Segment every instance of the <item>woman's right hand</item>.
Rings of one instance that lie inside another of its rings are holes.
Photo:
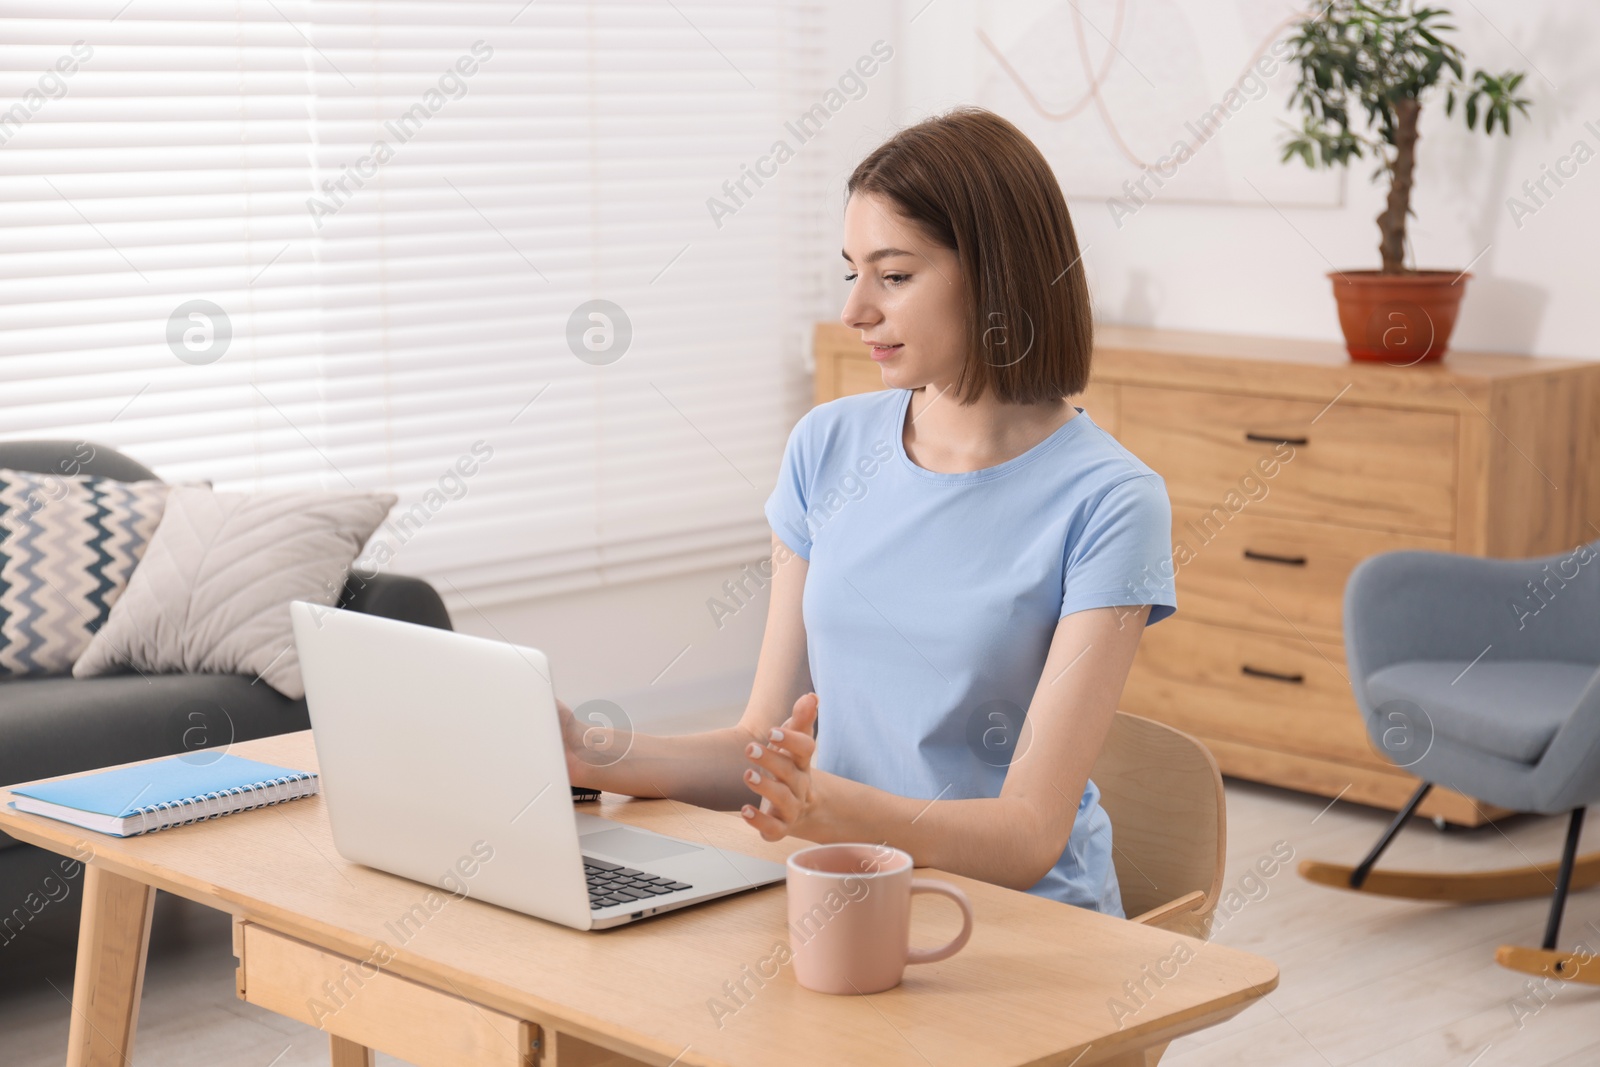
[[[592,769],[591,765],[582,760],[579,754],[583,751],[585,728],[577,719],[572,709],[557,696],[556,701],[568,776],[571,784],[583,788],[596,788],[589,785],[585,775]]]
[[[623,759],[631,749],[634,736],[626,715],[621,709],[604,701],[594,701],[582,719],[558,697],[556,701],[570,782],[575,786],[594,789],[604,789],[615,783],[604,771]]]

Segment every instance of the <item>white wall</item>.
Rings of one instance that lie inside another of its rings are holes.
[[[1437,112],[1425,117],[1412,239],[1422,265],[1462,266],[1489,245],[1476,264],[1453,347],[1600,358],[1600,335],[1587,321],[1600,279],[1593,243],[1600,230],[1600,158],[1589,164],[1518,230],[1504,200],[1583,137],[1600,151],[1600,135],[1583,129],[1591,118],[1600,129],[1600,66],[1586,61],[1600,32],[1600,10],[1573,2],[1526,6],[1507,0],[1453,4],[1470,65],[1526,68],[1534,115],[1510,139],[1470,134]],[[1103,200],[1071,200],[1101,322],[1337,340],[1338,332],[1323,256],[1341,269],[1377,266],[1375,223],[1383,192],[1369,183],[1364,165],[1351,172],[1342,209],[1285,209],[1286,220],[1268,206],[1205,206],[1156,200],[1117,229]],[[574,705],[597,696],[615,700],[638,722],[670,727],[673,718],[704,707],[742,708],[755,667],[767,609],[765,589],[718,630],[706,605],[739,570],[732,568],[457,614],[458,629],[535,645],[551,653],[558,694]],[[861,100],[851,101],[805,149],[808,163],[823,167],[836,195],[858,160],[901,125],[970,99],[983,59],[974,38],[974,0],[918,0],[848,7],[839,0],[827,28],[827,69],[842,70],[883,38],[896,52]],[[817,316],[831,319],[843,298],[837,216],[815,242]],[[795,417],[809,405],[809,367],[795,366],[790,379]],[[1560,88],[1556,90],[1528,66],[1530,61]]]
[[[618,704],[637,726],[670,727],[673,720],[707,708],[728,708],[735,720],[748,696],[763,633],[769,590],[752,572],[733,567],[519,603],[453,610],[456,630],[539,648],[549,656],[557,696],[574,707],[600,697]],[[739,610],[717,621],[706,604],[713,597]],[[726,582],[743,585],[736,597],[729,594]]]
[[[1600,272],[1593,244],[1600,235],[1600,157],[1588,163],[1518,229],[1505,201],[1582,138],[1600,154],[1600,64],[1594,63],[1600,8],[1573,0],[1534,4],[1509,0],[1450,3],[1469,68],[1526,70],[1523,94],[1532,98],[1531,115],[1510,138],[1468,132],[1460,117],[1446,119],[1439,105],[1425,112],[1411,235],[1419,266],[1462,268],[1487,246],[1473,268],[1453,348],[1600,359],[1600,335],[1590,320]],[[1344,208],[1285,208],[1282,216],[1265,204],[1232,206],[1171,203],[1182,194],[1183,171],[1148,205],[1117,229],[1103,199],[1069,199],[1101,322],[1335,340],[1340,338],[1326,271],[1378,266],[1376,217],[1384,192],[1369,181],[1370,165],[1359,161],[1348,174]],[[972,99],[988,58],[976,44],[974,0],[905,0],[902,11],[905,59],[899,120],[906,123]],[[1173,109],[1174,134],[1189,114]],[[1199,18],[1198,0],[1180,5]],[[1160,88],[1161,70],[1146,71]],[[1095,5],[1081,4],[1093,18]]]

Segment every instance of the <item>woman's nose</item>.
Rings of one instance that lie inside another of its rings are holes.
[[[855,329],[865,329],[881,321],[881,317],[868,301],[857,296],[856,292],[853,288],[851,293],[847,298],[841,311],[840,320],[846,325]]]

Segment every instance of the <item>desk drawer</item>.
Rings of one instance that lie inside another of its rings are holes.
[[[1314,643],[1300,637],[1263,634],[1174,617],[1146,629],[1120,704],[1122,710],[1150,717],[1188,731],[1265,748],[1376,766],[1391,765],[1372,750],[1349,688],[1342,650],[1337,643]]]
[[[1375,554],[1402,549],[1451,550],[1452,542],[1446,538],[1379,531],[1267,516],[1257,511],[1257,502],[1248,503],[1235,514],[1219,504],[1207,507],[1174,500],[1172,504],[1174,557],[1180,610],[1190,619],[1268,630],[1294,636],[1298,629],[1335,644],[1342,641],[1342,598],[1349,574],[1362,559]]]
[[[324,951],[251,922],[235,920],[234,932],[238,998],[317,1028],[355,1044],[394,1055],[421,1067],[533,1067],[538,1026],[381,970],[383,955],[357,960]]]
[[[1208,506],[1241,502],[1265,486],[1266,497],[1249,506],[1265,514],[1450,535],[1454,528],[1456,489],[1456,415],[1446,413],[1396,410],[1335,401],[1331,405],[1305,401],[1125,385],[1120,389],[1119,440],[1164,478],[1171,498]],[[1277,461],[1271,476],[1265,476],[1257,464],[1261,460]]]

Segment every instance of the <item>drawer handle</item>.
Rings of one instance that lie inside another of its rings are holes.
[[[1259,669],[1248,665],[1241,665],[1241,672],[1249,676],[1265,678],[1295,684],[1302,684],[1305,676],[1301,673],[1287,674]]]
[[[1304,566],[1307,561],[1305,556],[1283,556],[1257,552],[1247,548],[1243,550],[1244,558],[1254,560],[1294,566]]]
[[[1278,435],[1271,435],[1246,432],[1245,439],[1249,441],[1266,443],[1304,446],[1308,444],[1308,437],[1285,437]]]

